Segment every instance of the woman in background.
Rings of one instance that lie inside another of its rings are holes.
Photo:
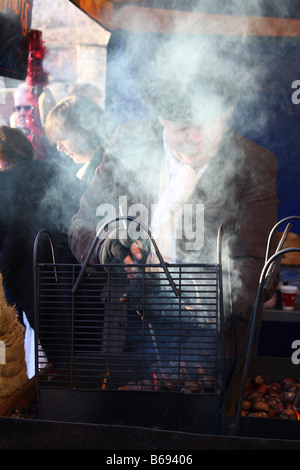
[[[108,117],[104,111],[91,99],[82,95],[73,95],[67,97],[59,102],[50,111],[47,117],[45,127],[46,134],[51,144],[56,145],[57,151],[66,153],[80,167],[77,173],[78,178],[88,185],[94,175],[95,169],[100,165],[103,155],[105,149],[112,130]]]

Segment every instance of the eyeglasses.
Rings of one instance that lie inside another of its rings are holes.
[[[27,113],[28,112],[32,109],[32,106],[30,105],[27,105],[23,106],[16,106],[12,109],[15,109],[13,110],[19,112],[22,110],[20,109],[24,109]]]

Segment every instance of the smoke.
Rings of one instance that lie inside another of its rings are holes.
[[[165,16],[162,23],[157,23],[157,19],[147,18],[147,25],[149,32],[134,32],[142,30],[140,15],[132,15],[127,26],[132,27],[132,31],[117,30],[112,33],[107,49],[106,108],[116,127],[125,122],[138,120],[145,117],[154,117],[155,113],[141,97],[139,93],[144,85],[148,85],[154,76],[164,80],[175,77],[180,79],[180,87],[168,92],[175,105],[182,103],[183,97],[200,75],[206,78],[201,87],[201,98],[209,96],[213,84],[217,82],[221,93],[217,98],[201,101],[201,115],[202,121],[215,114],[221,114],[227,104],[223,96],[233,97],[235,110],[232,119],[242,133],[262,134],[271,116],[257,111],[257,96],[263,89],[264,99],[269,100],[273,90],[273,83],[270,79],[278,62],[278,52],[273,51],[273,55],[263,54],[270,50],[268,41],[261,38],[248,36],[250,24],[247,20],[238,21],[238,35],[233,34],[225,35],[218,34],[218,26],[224,32],[226,25],[218,15],[224,13],[231,17],[246,14],[261,17],[271,16],[269,2],[258,0],[247,5],[237,1],[227,2],[199,2],[196,6],[193,14],[176,10],[176,2],[168,2],[175,7],[171,20]],[[133,144],[143,146],[147,139],[145,126],[140,134],[128,135],[126,144],[122,150],[124,157],[117,172],[122,175],[131,170],[134,176],[127,191],[136,204],[145,202],[140,199],[147,182],[139,180],[139,169],[131,151]],[[236,165],[233,169],[229,161],[220,162],[220,174],[214,174],[213,182],[208,182],[209,187],[203,188],[209,195],[214,204],[220,204],[220,181],[225,181],[224,189],[234,188],[234,179],[239,170]],[[277,2],[272,8],[272,17],[289,17],[290,2]],[[110,183],[106,182],[106,194],[103,187],[102,201],[110,203],[115,186],[120,182],[120,176],[115,174],[115,180]],[[203,12],[218,16],[215,23],[205,25],[201,20]],[[203,259],[216,261],[216,243],[212,240],[210,250]],[[235,193],[226,191],[224,202],[228,207],[236,197]],[[143,170],[147,169],[150,173],[153,160],[150,154],[143,162]],[[204,203],[204,222],[208,228],[207,233],[217,230],[218,226],[209,227]],[[194,262],[192,254],[185,261]],[[242,154],[238,164],[242,170]],[[118,208],[118,201],[111,201],[116,203],[116,212]],[[167,32],[162,32],[165,25]],[[210,29],[209,35],[204,33]]]
[[[188,2],[187,6],[169,2],[166,7],[174,8],[173,12],[162,10],[157,15],[150,13],[146,18],[146,12],[142,15],[143,8],[131,9],[123,22],[131,31],[113,31],[111,39],[112,54],[108,51],[108,77],[113,85],[108,84],[108,107],[112,112],[118,123],[137,118],[142,115],[147,116],[148,111],[131,91],[138,88],[141,80],[149,75],[153,67],[161,67],[163,60],[164,50],[168,50],[169,64],[185,64],[184,71],[186,76],[193,72],[193,56],[205,42],[207,53],[201,51],[202,56],[206,55],[207,63],[214,67],[216,76],[231,76],[241,84],[243,102],[247,107],[247,112],[256,112],[256,101],[262,98],[270,101],[276,90],[276,82],[282,85],[286,77],[282,64],[286,63],[286,50],[276,46],[280,39],[269,36],[278,31],[272,22],[266,22],[269,18],[273,20],[289,18],[295,7],[291,2],[270,2],[259,0],[250,2],[231,1],[227,2],[214,1]],[[271,117],[261,113],[251,121],[252,133],[258,133]],[[243,109],[239,109],[238,122],[244,133],[249,127],[249,121]],[[202,18],[205,13],[213,15],[211,20]],[[120,15],[124,14],[125,8],[120,8]],[[194,12],[190,12],[191,5],[194,5]],[[286,102],[281,105],[287,107],[290,103]],[[228,15],[224,20],[223,14]]]
[[[279,107],[282,112],[290,113],[291,105],[288,93],[281,93],[290,86],[285,75],[286,68],[280,66],[287,62],[286,50],[279,38],[268,36],[270,23],[267,18],[279,19],[290,18],[292,2],[268,2],[260,0],[248,4],[237,2],[199,2],[193,14],[176,11],[166,23],[167,33],[162,33],[155,17],[149,17],[147,24],[149,32],[141,33],[142,27],[141,16],[127,18],[133,31],[139,33],[119,31],[113,32],[110,45],[114,54],[108,54],[108,77],[112,84],[119,83],[116,88],[107,89],[107,110],[111,112],[117,123],[137,120],[141,117],[155,117],[155,110],[144,98],[144,86],[149,89],[149,83],[158,79],[167,82],[169,78],[180,78],[180,86],[175,89],[167,88],[168,100],[178,107],[191,83],[195,83],[200,76],[210,77],[206,80],[207,88],[201,87],[201,95],[207,98],[210,94],[213,80],[217,81],[221,88],[220,99],[208,100],[207,109],[203,100],[201,108],[203,121],[214,113],[221,114],[224,108],[224,89],[235,96],[234,111],[228,125],[233,124],[241,134],[251,138],[259,144],[270,131],[270,123],[275,122]],[[214,175],[213,181],[203,180],[208,186],[202,189],[211,197],[213,204],[222,204],[220,194],[224,188],[223,200],[225,212],[239,196],[234,192],[236,175],[243,172],[243,154],[240,159],[235,161],[235,168],[231,164],[229,159],[219,165],[220,173]],[[216,261],[216,248],[215,240],[207,245],[211,246],[201,259]],[[205,237],[218,229],[217,225],[209,226],[204,205]],[[138,180],[139,170],[137,167],[133,184],[137,189],[136,202],[140,201],[139,188],[144,184]],[[201,13],[216,15],[214,23],[205,25],[201,20]],[[217,16],[224,13],[229,15],[229,20],[235,17],[242,17],[235,20],[235,30],[230,29],[233,23]],[[258,17],[257,27],[261,29],[261,35],[253,35],[253,17]],[[133,169],[136,164],[127,153],[126,165]],[[242,278],[236,276],[234,283],[237,291],[242,285]],[[195,262],[195,255],[191,252],[185,262]],[[134,135],[131,140],[137,144],[139,136]],[[141,100],[137,99],[136,90],[141,91]],[[144,134],[141,138],[141,147],[146,139]],[[143,160],[144,166],[151,166],[148,161]],[[221,31],[226,31],[226,26],[229,33],[222,36]],[[258,267],[252,277],[257,279]],[[220,187],[220,181],[225,181],[225,185]],[[163,104],[160,96],[158,104]],[[259,250],[263,254],[264,247]],[[231,245],[236,241],[231,239]],[[264,38],[264,24],[266,34]],[[203,32],[199,32],[200,25]],[[158,32],[151,33],[151,29]],[[209,30],[211,34],[204,34]],[[129,191],[134,192],[132,186]],[[145,126],[144,133],[148,132]]]

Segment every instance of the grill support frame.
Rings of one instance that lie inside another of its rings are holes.
[[[143,408],[147,409],[147,401],[153,396],[152,401],[164,403],[164,399],[170,403],[171,413],[168,417],[167,422],[163,422],[162,426],[166,429],[181,430],[196,432],[206,432],[218,434],[220,430],[220,408],[228,371],[231,366],[231,359],[228,366],[224,351],[223,328],[224,324],[223,313],[222,252],[222,237],[225,229],[221,225],[218,235],[217,258],[218,263],[214,265],[194,265],[198,267],[203,266],[215,270],[218,281],[216,285],[217,320],[217,351],[215,359],[217,366],[221,371],[221,386],[218,392],[215,386],[212,394],[210,390],[202,395],[186,395],[176,392],[138,392],[141,399],[146,400]],[[44,371],[36,373],[36,382],[41,411],[45,419],[56,419],[77,420],[78,410],[72,412],[73,416],[67,416],[63,409],[67,411],[69,400],[75,405],[77,395],[89,402],[88,394],[94,391],[79,390],[73,382],[67,390],[60,390],[52,386],[54,380],[43,379],[39,380]],[[42,230],[37,237],[34,252],[35,280],[36,288],[37,339],[41,323],[39,318],[41,297],[40,292],[40,269],[47,265],[37,262],[38,254],[38,244],[41,237],[46,233],[51,244],[53,244],[51,236],[46,230]],[[74,270],[72,276],[73,282],[71,290],[71,310],[75,308],[78,289],[85,275],[89,275],[89,260],[98,239],[97,235],[84,265],[77,265],[77,276]],[[119,391],[115,392],[101,390],[99,397],[100,402],[110,401],[111,397],[107,397],[108,393],[113,395],[118,394],[112,400],[120,404],[119,415],[124,407],[136,402],[132,391],[128,392],[133,396]],[[157,256],[161,259],[160,267],[170,282],[173,292],[181,300],[182,291],[175,283],[170,273],[172,266],[166,266],[161,256]],[[53,253],[53,265],[49,265],[57,278],[61,266],[56,264]],[[55,395],[65,395],[61,410],[53,411],[59,402]],[[107,420],[100,411],[96,420],[101,423]],[[144,423],[150,427],[157,426],[147,418],[144,418]],[[73,318],[72,320],[72,358],[74,357],[73,353],[74,337]],[[186,410],[179,413],[177,423],[172,423],[179,409]],[[82,416],[79,421],[85,422],[94,418],[88,416],[85,420]],[[36,371],[40,370],[37,351],[37,358]],[[200,412],[195,421],[195,412],[197,408]],[[74,370],[74,364],[72,359],[70,368]],[[142,421],[133,425],[143,425]],[[47,409],[52,410],[49,416]],[[190,415],[188,422],[185,416]],[[157,421],[160,427],[160,417]],[[166,398],[160,399],[164,394]],[[153,339],[153,329],[151,335]],[[78,403],[74,406],[78,408]],[[190,412],[186,413],[188,408]]]

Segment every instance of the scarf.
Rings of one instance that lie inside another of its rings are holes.
[[[183,163],[176,158],[164,134],[164,139],[165,159],[161,176],[161,181],[157,204],[155,206],[151,220],[151,233],[165,261],[171,263],[176,261],[176,240],[181,238],[183,234],[182,219],[184,208],[184,204],[188,199],[194,190],[200,178],[206,171],[208,164],[203,165],[200,169],[196,171],[189,165]],[[150,263],[158,263],[158,261],[153,247],[150,257]]]

